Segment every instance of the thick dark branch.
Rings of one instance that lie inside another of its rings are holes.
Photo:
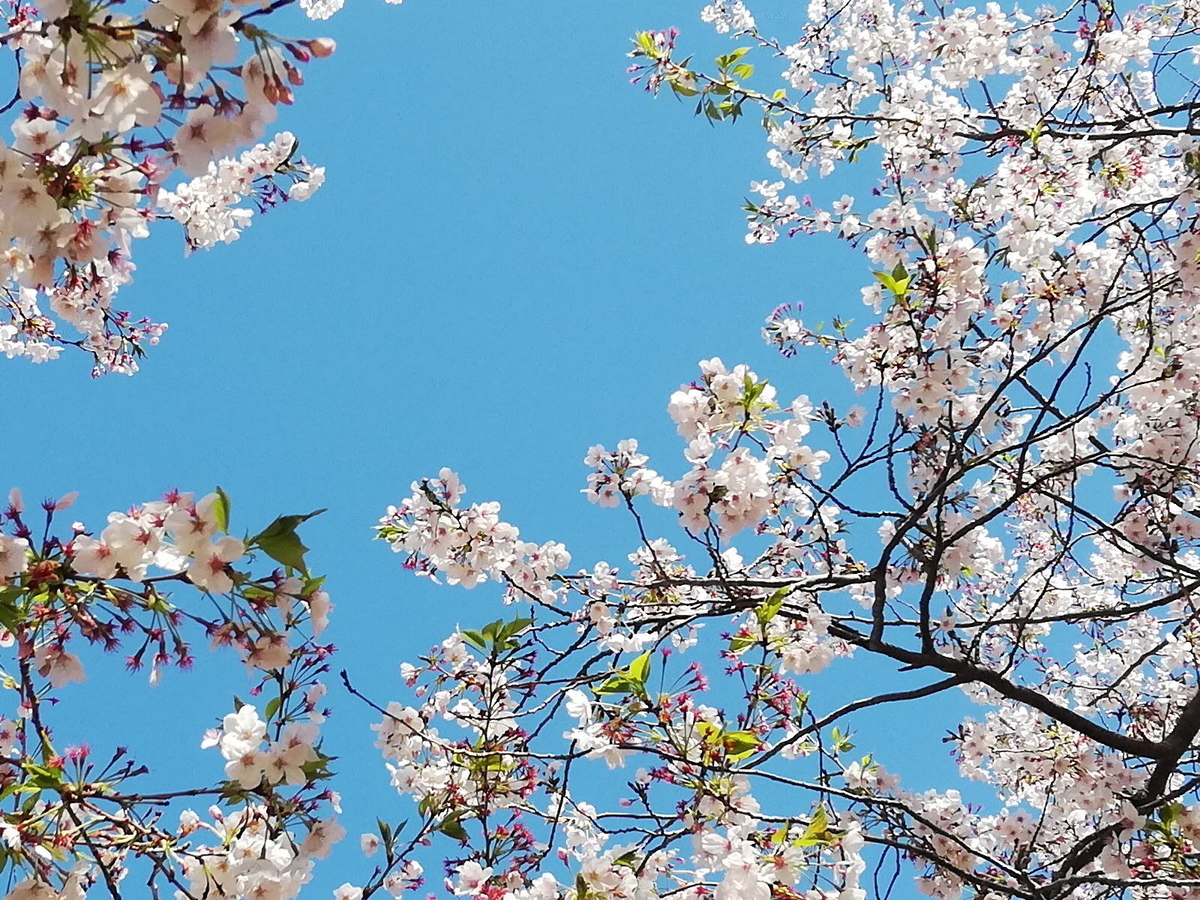
[[[831,634],[850,643],[915,668],[933,668],[962,678],[964,682],[977,682],[991,688],[1005,698],[1024,704],[1041,712],[1050,718],[1105,746],[1137,757],[1158,760],[1170,758],[1173,749],[1165,743],[1138,739],[1109,729],[1055,702],[1040,692],[1014,683],[998,673],[964,660],[951,658],[938,653],[925,653],[912,651],[881,641],[877,641],[843,624],[833,623],[830,627]]]
[[[827,726],[849,714],[864,709],[888,703],[919,699],[940,693],[952,687],[965,683],[968,680],[960,676],[951,677],[912,690],[887,693],[851,702],[805,727],[754,759],[754,765],[759,765],[774,756],[786,747],[795,743],[804,737]]]

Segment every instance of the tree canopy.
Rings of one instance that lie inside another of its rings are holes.
[[[749,366],[709,357],[668,400],[683,459],[656,471],[634,438],[588,450],[585,495],[627,523],[629,555],[615,565],[524,539],[496,502],[468,502],[458,474],[444,468],[385,511],[375,531],[413,574],[498,596],[497,619],[453,632],[428,657],[403,664],[404,696],[371,697],[320,641],[331,603],[298,532],[314,514],[282,516],[255,533],[232,534],[226,492],[169,495],[92,524],[64,522],[70,496],[31,510],[14,491],[0,539],[5,686],[16,696],[0,725],[0,862],[12,876],[8,900],[172,892],[182,898],[294,898],[338,837],[335,766],[322,747],[329,688],[377,710],[377,741],[394,789],[412,800],[412,815],[361,839],[371,860],[336,893],[340,900],[434,889],[485,900],[859,900],[917,889],[935,898],[1187,898],[1200,890],[1200,624],[1195,599],[1200,587],[1200,239],[1197,222],[1200,7],[1185,2],[1130,8],[1094,0],[1029,9],[878,0],[815,0],[787,36],[765,35],[742,2],[717,0],[700,15],[733,42],[710,66],[697,63],[674,29],[635,34],[628,75],[649,93],[678,97],[712,125],[761,117],[772,175],[750,185],[747,243],[832,234],[863,254],[862,308],[826,324],[806,323],[798,303],[769,311],[762,336],[786,358],[833,359],[859,402],[785,395]],[[268,28],[283,6],[165,0],[140,7],[76,1],[15,7],[4,39],[19,67],[12,142],[0,163],[6,311],[0,350],[41,361],[78,346],[104,371],[129,371],[163,327],[114,309],[113,294],[128,278],[131,243],[161,219],[177,220],[191,249],[233,239],[256,206],[306,199],[323,181],[287,132],[255,145],[329,40],[276,38]],[[224,776],[166,794],[140,790],[141,764],[122,747],[109,759],[54,744],[53,701],[86,674],[77,644],[123,650],[132,668],[189,667],[197,640],[242,659],[256,680],[203,741],[224,760]],[[884,707],[954,697],[971,707],[946,736],[961,778],[931,791],[905,787],[905,747],[855,747],[851,723]],[[833,681],[856,685],[861,699],[831,703]],[[337,4],[302,2],[311,18],[332,16]],[[844,191],[867,168],[868,194]]]

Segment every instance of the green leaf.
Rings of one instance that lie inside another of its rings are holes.
[[[296,528],[304,522],[326,511],[324,508],[305,515],[288,515],[279,517],[263,531],[250,540],[250,546],[259,548],[270,557],[284,566],[298,571],[307,576],[307,571],[303,555],[309,550],[301,541],[296,532]]]
[[[831,737],[834,751],[838,753],[844,752],[848,752],[854,748],[854,744],[850,741],[850,733],[844,733],[836,727],[831,730]]]
[[[481,632],[474,630],[463,630],[461,633],[464,640],[482,650],[486,650],[487,646],[487,641]]]
[[[639,855],[636,849],[631,849],[612,860],[613,866],[622,866],[630,868],[635,868],[639,858]]]
[[[809,846],[820,843],[828,843],[827,833],[829,824],[827,812],[822,804],[816,809],[802,838],[797,842],[799,846]]]
[[[746,636],[736,636],[730,639],[729,646],[730,651],[736,654],[741,652],[756,644],[758,641],[754,638]]]
[[[759,400],[768,385],[768,381],[757,382],[753,382],[748,376],[744,379],[742,404],[748,411]]]
[[[495,645],[496,651],[518,650],[521,644],[515,636],[533,624],[532,618],[518,618],[506,623],[500,621],[494,623],[497,627],[494,634]]]
[[[270,721],[278,711],[282,702],[282,697],[273,697],[266,705],[264,713],[265,720]]]
[[[1183,804],[1172,802],[1164,805],[1159,811],[1159,816],[1163,825],[1170,829],[1173,827],[1180,818],[1184,810]]]
[[[621,675],[615,675],[600,686],[594,689],[594,693],[598,696],[613,694],[628,693],[634,690],[634,685],[630,682],[628,678]]]
[[[530,618],[523,618],[519,617],[504,625],[499,634],[500,639],[508,639],[513,637],[531,625],[534,621]]]
[[[13,586],[0,588],[0,624],[9,631],[15,633],[24,619],[24,615],[17,605],[24,593],[21,588]]]
[[[63,785],[63,773],[61,769],[42,766],[27,762],[22,766],[30,776],[29,783],[38,788],[47,789],[57,789]]]
[[[755,613],[758,623],[764,627],[768,625],[782,609],[785,600],[789,592],[789,588],[785,587],[778,590],[769,598],[756,608]]]
[[[322,757],[315,760],[309,761],[301,765],[301,770],[309,781],[314,781],[330,777],[332,774],[328,767],[328,763],[331,758],[326,757]]]
[[[883,288],[893,294],[896,299],[901,302],[906,298],[912,278],[906,271],[901,264],[897,264],[892,273],[877,271],[873,273]]]
[[[751,49],[748,47],[740,47],[727,54],[717,57],[715,61],[718,66],[722,69],[727,69],[739,61]]]
[[[644,685],[648,678],[650,673],[652,651],[646,651],[631,663],[628,670],[629,679],[640,685]]]
[[[728,760],[735,761],[745,759],[754,753],[760,745],[760,741],[757,735],[748,731],[725,732],[722,738]]]
[[[215,492],[217,496],[217,500],[213,505],[212,509],[218,527],[221,532],[228,532],[231,503],[227,494],[220,486],[216,486]]]
[[[598,696],[611,694],[634,693],[644,698],[646,693],[644,685],[650,674],[652,651],[646,651],[634,660],[629,667],[613,672],[609,679],[593,691]]]
[[[576,896],[576,900],[588,900],[589,894],[590,894],[589,889],[581,874],[577,874],[575,882]]]
[[[465,640],[480,649],[497,651],[515,650],[520,647],[520,643],[515,636],[533,624],[533,619],[519,617],[509,622],[499,619],[488,624],[479,630],[465,630],[460,632]]]
[[[507,760],[503,754],[499,753],[489,753],[482,757],[476,757],[476,768],[485,772],[508,772],[515,768],[515,763]]]
[[[453,815],[448,817],[439,825],[438,830],[449,837],[459,841],[466,842],[469,838],[468,834],[461,822],[461,815]]]

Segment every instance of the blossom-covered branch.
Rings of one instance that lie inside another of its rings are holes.
[[[128,895],[126,878],[143,878],[151,897],[166,889],[181,897],[294,897],[309,879],[313,864],[342,833],[331,813],[338,799],[326,786],[329,759],[320,751],[319,724],[325,720],[323,676],[332,648],[317,642],[332,607],[320,581],[307,575],[295,528],[306,516],[286,516],[245,540],[229,534],[229,498],[219,490],[200,499],[179,492],[110,516],[101,530],[75,521],[64,535],[56,528],[72,497],[30,511],[14,489],[0,534],[0,640],[3,680],[11,701],[0,723],[0,865],[14,886],[6,896],[14,900],[81,899],[92,885],[115,899]],[[228,714],[199,744],[220,749],[225,771],[174,789],[153,782],[136,746],[96,752],[67,720],[56,724],[54,706],[62,692],[86,677],[80,643],[124,655],[127,669],[148,669],[152,687],[171,669],[190,669],[196,639],[236,652],[256,681],[250,694],[266,702],[262,708],[246,703]],[[266,557],[279,568],[250,566]]]

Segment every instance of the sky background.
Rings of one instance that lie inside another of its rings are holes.
[[[601,559],[620,564],[637,540],[626,515],[587,504],[581,460],[589,446],[636,436],[668,479],[687,470],[665,406],[671,392],[696,376],[701,358],[747,363],[778,386],[782,398],[841,392],[841,379],[820,353],[784,361],[760,340],[762,320],[781,302],[804,302],[806,320],[863,317],[858,289],[870,279],[865,259],[829,239],[801,239],[770,248],[746,246],[743,204],[751,181],[771,176],[755,117],[712,128],[668,95],[655,100],[627,82],[625,51],[635,30],[678,26],[699,61],[735,47],[698,20],[699,0],[495,3],[491,0],[412,0],[398,8],[376,0],[351,0],[326,24],[285,18],[293,36],[333,36],[339,52],[306,68],[307,83],[278,124],[298,134],[309,161],[328,167],[327,185],[310,201],[260,216],[237,243],[184,257],[181,233],[169,223],[135,249],[137,279],[122,295],[126,308],[172,326],[137,376],[91,379],[83,353],[43,366],[0,361],[9,396],[21,399],[7,442],[7,476],[31,500],[80,490],[74,516],[98,528],[108,511],[153,499],[172,486],[203,494],[220,484],[233,499],[232,530],[256,532],[278,514],[329,508],[302,531],[337,606],[329,634],[358,685],[380,702],[404,697],[396,667],[439,641],[458,623],[473,627],[500,615],[499,590],[438,588],[410,576],[370,530],[387,505],[408,496],[410,482],[450,465],[468,485],[467,501],[497,499],[528,540],[563,540],[581,568]],[[97,746],[126,740],[162,777],[220,774],[217,751],[200,752],[199,738],[247,684],[243,667],[227,655],[192,678],[172,671],[154,693],[112,659],[73,694],[64,723]],[[378,816],[398,821],[412,809],[393,793],[367,727],[374,716],[332,683],[328,749],[338,755],[350,837],[304,895],[317,897],[370,871],[358,855],[357,836]],[[922,788],[951,770],[940,734],[910,713],[875,720],[862,743]],[[755,7],[762,27],[790,41],[799,25],[793,4]],[[873,687],[835,675],[825,680],[833,697],[865,696]],[[774,90],[776,66],[763,59],[762,85]]]

